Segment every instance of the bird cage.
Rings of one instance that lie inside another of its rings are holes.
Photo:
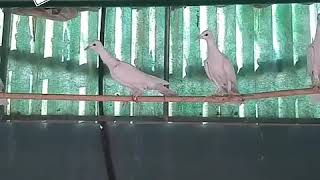
[[[174,6],[167,10],[162,6],[131,8],[133,7],[117,7],[95,8],[91,11],[85,8],[68,8],[68,12],[77,12],[68,19],[56,19],[40,14],[40,10],[32,8],[4,8],[13,14],[8,18],[10,29],[5,29],[3,37],[10,50],[3,61],[5,70],[6,93],[55,94],[129,96],[131,91],[111,79],[107,69],[100,63],[97,55],[92,51],[85,51],[84,47],[94,40],[101,39],[107,51],[115,57],[133,65],[142,71],[169,81],[171,89],[175,90],[179,96],[206,97],[213,95],[215,87],[208,79],[204,70],[204,61],[207,57],[206,43],[197,39],[199,34],[207,29],[213,32],[218,47],[230,60],[236,71],[238,82],[238,88],[241,94],[248,94],[309,88],[311,84],[310,76],[306,72],[306,50],[315,34],[318,4],[293,4],[255,5],[195,6]],[[128,103],[116,98],[100,105],[100,113],[111,116],[153,116],[176,117],[180,116],[195,117],[285,118],[318,118],[318,106],[310,103],[309,96],[303,95],[292,93],[297,96],[266,95],[264,99],[255,99],[236,104],[219,103],[211,102],[209,97],[185,102],[180,99],[164,103],[162,99],[152,102]],[[5,110],[7,115],[70,115],[91,116],[98,115],[98,100],[88,101],[76,101],[64,100],[54,100],[57,96],[48,100],[44,99],[11,99]],[[146,91],[144,96],[159,96],[158,92]],[[67,8],[59,8],[64,12]],[[31,9],[35,12],[27,14]]]
[[[9,123],[20,122],[41,121],[41,123],[21,127],[21,142],[30,131],[41,132],[43,126],[47,127],[47,145],[44,149],[50,151],[50,142],[55,142],[56,137],[51,138],[50,133],[57,131],[66,133],[66,137],[59,137],[66,143],[76,141],[74,148],[92,147],[74,156],[80,159],[82,166],[86,160],[93,165],[95,161],[107,169],[107,173],[88,167],[82,174],[88,178],[90,173],[97,172],[96,179],[189,179],[214,177],[218,179],[233,179],[237,178],[252,179],[285,179],[299,177],[307,177],[311,179],[318,174],[306,168],[307,164],[315,168],[313,164],[320,159],[313,150],[320,150],[315,138],[319,135],[317,118],[320,118],[320,106],[310,102],[310,95],[320,93],[319,88],[313,88],[310,76],[307,72],[307,49],[315,36],[320,5],[316,3],[286,1],[270,1],[255,0],[248,2],[190,0],[182,1],[160,1],[68,0],[64,1],[52,0],[36,8],[32,1],[18,0],[13,2],[0,0],[0,17],[1,67],[0,76],[5,85],[4,93],[0,93],[0,98],[8,98],[8,104],[3,107],[1,119]],[[148,74],[164,79],[170,83],[169,88],[177,92],[177,96],[170,97],[162,96],[157,91],[146,91],[136,102],[132,102],[130,90],[111,78],[109,70],[103,63],[97,54],[84,48],[96,40],[100,40],[111,55],[127,63]],[[213,34],[218,47],[230,60],[235,70],[240,94],[233,97],[224,97],[212,96],[216,88],[206,75],[204,63],[207,58],[207,44],[197,37],[205,30],[210,30]],[[4,138],[8,138],[13,129],[10,124],[0,125],[0,129],[8,129]],[[63,126],[54,125],[50,122],[74,123]],[[75,135],[84,138],[84,144],[74,139]],[[97,141],[101,129],[102,143]],[[88,152],[95,154],[91,160]],[[70,167],[76,165],[71,163],[65,166]],[[270,169],[275,173],[265,173]],[[304,152],[303,156],[295,151]],[[228,169],[235,170],[231,174]],[[308,143],[303,142],[308,137]]]

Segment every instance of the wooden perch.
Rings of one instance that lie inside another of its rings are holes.
[[[298,96],[302,96],[316,94],[320,94],[320,88],[314,87],[315,88],[310,88],[289,90],[285,90],[269,92],[263,92],[259,93],[247,94],[232,96],[173,96],[169,97],[159,96],[144,96],[138,97],[136,102],[199,102],[218,103],[216,104],[225,103],[237,103],[235,104],[241,103],[245,101],[279,97]],[[0,93],[0,99],[22,99],[45,100],[56,100],[79,101],[102,101],[106,102],[111,101],[117,101],[126,102],[133,101],[131,96],[114,96],[84,95],[50,94],[42,94],[20,93]]]

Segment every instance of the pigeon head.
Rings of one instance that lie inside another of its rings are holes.
[[[103,44],[99,41],[97,41],[99,40],[95,41],[88,45],[84,50],[92,49],[93,50],[97,50],[103,48]]]
[[[209,40],[207,39],[212,39],[213,38],[213,34],[208,30],[206,30],[202,32],[199,36],[200,39]]]

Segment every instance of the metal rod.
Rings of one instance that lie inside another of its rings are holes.
[[[142,96],[137,98],[137,102],[199,102],[218,103],[216,104],[223,103],[242,103],[245,101],[263,99],[279,97],[300,96],[310,95],[315,94],[320,94],[320,88],[306,88],[304,89],[282,90],[281,91],[265,92],[249,94],[238,95],[230,96],[172,96],[168,97],[162,96]],[[69,94],[71,95],[61,94],[44,94],[22,93],[0,93],[0,99],[22,99],[45,100],[57,100],[80,101],[101,101],[105,102],[110,101],[116,101],[127,102],[132,101],[132,96],[114,96],[106,95],[108,96],[96,95],[75,95]]]
[[[110,141],[108,128],[108,124],[100,119],[99,122],[102,128],[100,131],[101,142],[104,154],[105,163],[106,167],[106,170],[108,177],[109,180],[116,180],[116,178],[113,163],[111,152],[111,145]],[[104,91],[104,83],[103,79],[104,73],[104,65],[100,56],[99,55],[99,59],[98,80],[98,93],[101,97],[102,96]],[[104,44],[105,38],[105,30],[106,12],[106,8],[102,8],[101,13],[101,18],[100,27],[101,25],[100,32],[100,40],[102,44]],[[103,116],[104,112],[103,101],[99,101],[98,108],[99,106],[98,110],[99,116]]]
[[[133,124],[137,125],[142,124],[150,124],[187,125],[230,125],[249,126],[253,126],[257,127],[262,126],[313,126],[320,126],[320,122],[319,119],[313,118],[264,118],[247,118],[213,117],[208,118],[200,117],[170,117],[168,122],[164,122],[161,117],[150,117],[146,116],[132,117],[125,117],[103,116],[89,116],[55,115],[42,116],[40,115],[11,115],[9,116],[1,116],[0,119],[1,122],[12,122],[31,123],[35,122],[52,123],[90,123],[105,122],[110,125],[129,124]]]
[[[104,85],[103,77],[104,73],[104,65],[100,56],[99,57],[99,61],[98,78],[98,93],[99,95],[103,95]],[[106,12],[106,8],[102,8],[101,11],[101,20],[100,27],[101,25],[100,32],[100,40],[103,45],[104,43],[105,37],[105,26]],[[99,101],[98,105],[98,109],[99,115],[104,115],[104,111],[103,102],[101,101]]]
[[[106,7],[126,7],[130,6],[139,7],[162,6],[188,6],[211,5],[219,5],[242,4],[266,4],[287,3],[304,3],[308,4],[311,3],[320,2],[319,0],[312,0],[314,1],[306,0],[240,0],[236,1],[232,0],[185,0],[166,1],[152,0],[120,0],[122,1],[116,0],[50,0],[50,1],[40,6],[43,7],[86,7],[91,6],[91,7],[95,6]],[[36,7],[32,0],[0,0],[0,7]]]
[[[4,92],[6,88],[7,71],[9,47],[9,43],[11,27],[11,10],[9,9],[3,9],[4,14],[3,25],[3,29],[1,53],[1,57],[0,68],[1,66],[0,73],[0,77],[3,83],[4,87]],[[4,114],[4,108],[2,105],[0,108],[0,114]]]
[[[171,8],[170,6],[165,8],[165,32],[164,37],[165,35],[164,47],[164,80],[168,81],[169,83],[169,62],[170,44],[170,30]],[[169,109],[168,102],[164,102],[163,105],[163,116],[166,121],[168,120],[169,114]],[[169,87],[169,86],[170,85],[166,86]]]

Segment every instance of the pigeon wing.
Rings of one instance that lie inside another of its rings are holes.
[[[147,89],[157,85],[158,84],[166,85],[170,84],[167,81],[145,73],[139,70],[133,66],[124,62],[120,62],[119,65],[112,70],[112,77],[121,84],[122,84],[129,87],[133,87],[139,89]]]
[[[236,79],[236,75],[234,69],[234,68],[230,62],[226,57],[224,57],[223,62],[223,68],[227,79],[233,83],[234,84],[236,84],[237,80]]]

